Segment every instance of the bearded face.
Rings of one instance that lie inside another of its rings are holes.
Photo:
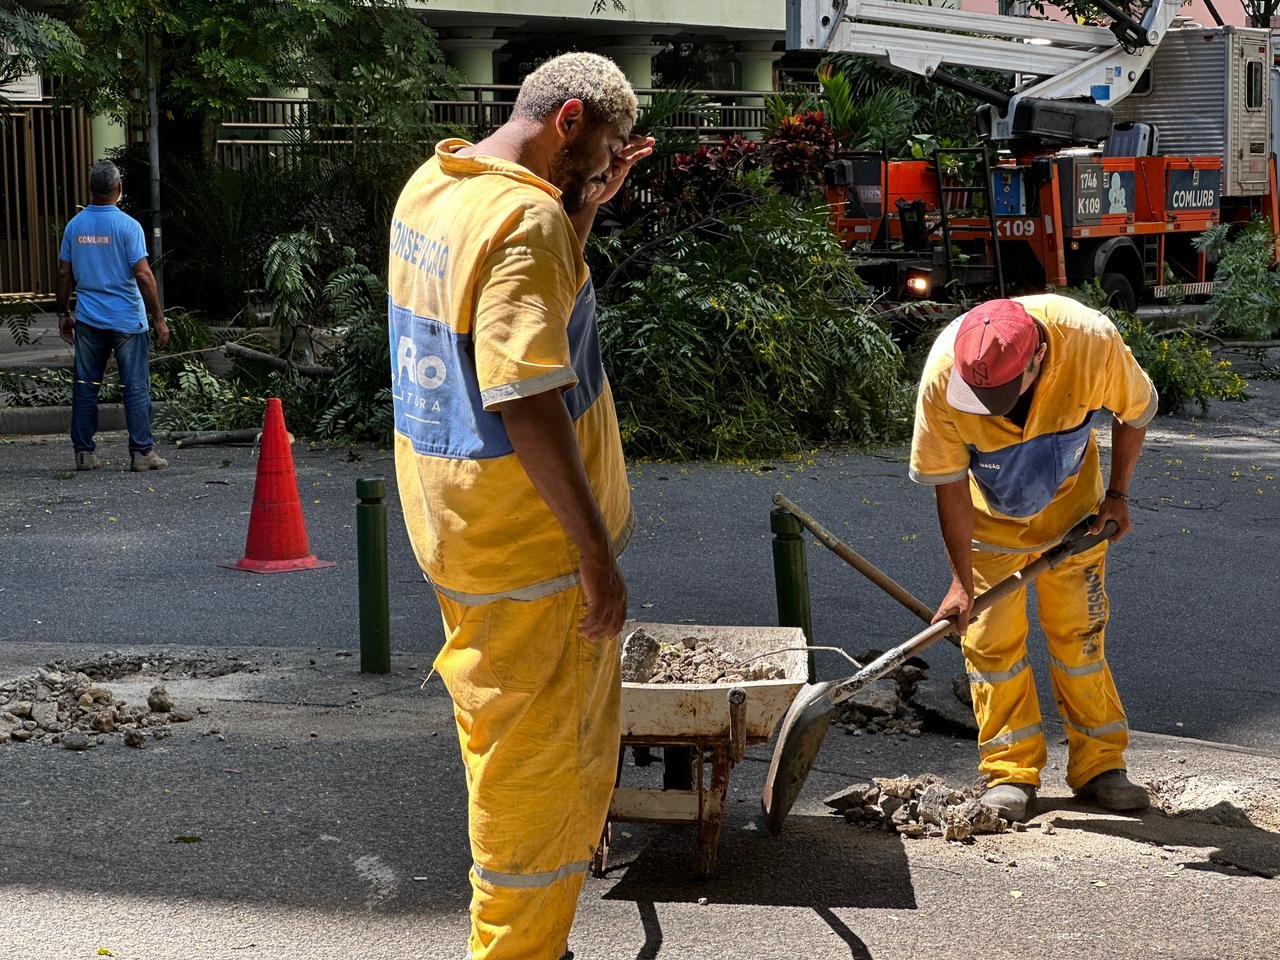
[[[598,138],[588,133],[573,138],[562,145],[552,159],[551,183],[562,191],[562,203],[567,213],[572,214],[579,212],[587,203],[593,181],[600,181],[601,175],[599,149],[589,142]]]

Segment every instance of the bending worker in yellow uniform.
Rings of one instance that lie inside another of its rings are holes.
[[[1045,295],[982,302],[945,328],[932,347],[919,388],[909,470],[914,481],[935,486],[940,526],[954,577],[935,619],[958,617],[979,734],[980,770],[989,785],[982,799],[1011,821],[1027,819],[1047,756],[1038,697],[1027,654],[1028,625],[1025,587],[969,622],[974,597],[1034,560],[1086,516],[1096,513],[1095,533],[1110,519],[1117,523],[1116,541],[1132,529],[1126,497],[1148,424],[1157,409],[1157,393],[1108,317],[1063,296]],[[1127,779],[1124,755],[1129,729],[1103,650],[1109,606],[1104,586],[1106,541],[1041,575],[1036,582],[1039,619],[1048,641],[1051,682],[1068,741],[1067,784],[1080,796],[1110,810],[1139,810],[1149,805],[1146,790]],[[1104,492],[1092,420],[1102,408],[1113,413],[1110,482]]]
[[[603,830],[619,757],[620,633],[628,597],[616,559],[632,530],[629,491],[614,404],[601,361],[592,283],[581,253],[598,206],[615,194],[633,163],[651,153],[652,141],[629,137],[638,105],[627,79],[611,61],[593,54],[572,54],[549,60],[524,80],[510,121],[478,144],[446,139],[407,183],[396,206],[390,239],[389,310],[397,478],[406,524],[419,564],[436,589],[446,640],[434,663],[451,695],[467,778],[472,869],[470,957],[474,960],[556,960],[567,955],[567,940],[587,864]]]

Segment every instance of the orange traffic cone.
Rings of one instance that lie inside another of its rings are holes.
[[[267,574],[335,566],[332,562],[318,560],[310,551],[281,402],[278,398],[269,398],[266,408],[254,494],[244,556],[238,562],[219,565],[261,574]]]

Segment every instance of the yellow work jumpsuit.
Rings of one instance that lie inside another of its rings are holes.
[[[600,358],[593,287],[556,188],[518,165],[493,158],[454,156],[463,141],[445,141],[405,186],[394,215],[390,241],[389,306],[397,478],[406,524],[418,561],[435,588],[445,628],[445,643],[434,663],[451,696],[467,779],[472,885],[470,955],[474,960],[558,960],[564,954],[588,860],[603,830],[615,778],[619,744],[620,662],[617,637],[590,643],[577,630],[584,613],[577,549],[530,481],[513,449],[499,414],[502,403],[552,390],[563,393],[587,477],[617,551],[623,549],[631,527],[629,492],[614,405]]]
[[[1156,391],[1108,317],[1059,295],[1017,298],[1045,332],[1048,350],[1024,426],[1005,418],[968,414],[950,407],[945,397],[954,359],[954,338],[960,318],[939,335],[925,364],[917,399],[910,472],[915,481],[936,486],[969,477],[974,507],[973,581],[979,593],[1032,562],[1081,519],[1097,510],[1103,492],[1098,451],[1092,427],[1095,414],[1105,409],[1123,422],[1140,428],[1154,416],[1158,405]],[[1109,607],[1105,587],[1106,543],[1100,544],[1036,580],[1039,620],[1048,642],[1051,682],[1068,741],[1067,784],[1077,789],[1101,772],[1123,768],[1128,736],[1127,720],[1106,660],[1104,643]],[[990,785],[1011,782],[1038,786],[1047,754],[1037,692],[1027,652],[1028,620],[1025,587],[990,608],[971,623],[963,643],[979,734],[980,769]]]

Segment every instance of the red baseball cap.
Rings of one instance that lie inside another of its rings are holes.
[[[947,401],[957,410],[980,415],[1005,415],[1015,406],[1020,395],[1022,376],[1038,349],[1040,336],[1036,322],[1022,306],[1013,299],[989,300],[972,308],[961,320],[954,342],[954,362],[947,392]]]

